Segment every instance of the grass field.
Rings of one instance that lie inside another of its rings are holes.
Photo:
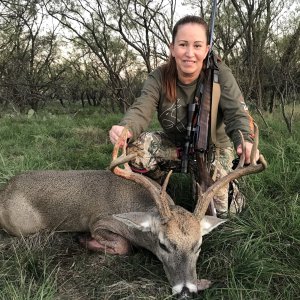
[[[220,229],[216,230],[204,239],[197,267],[199,277],[212,280],[215,284],[198,297],[201,299],[235,299],[288,300],[300,299],[300,203],[299,199],[300,185],[300,119],[298,114],[293,135],[289,135],[279,116],[265,116],[269,128],[257,117],[260,128],[260,149],[269,163],[268,169],[263,173],[249,176],[241,181],[241,187],[248,200],[247,208],[238,216],[231,219]],[[79,246],[74,239],[74,235],[69,233],[49,233],[37,234],[24,239],[11,237],[0,230],[0,299],[153,299],[170,299],[170,289],[161,264],[154,256],[145,250],[141,250],[132,257],[116,257],[87,251]],[[111,125],[118,122],[120,115],[106,115],[90,110],[81,110],[73,114],[58,114],[43,112],[30,117],[24,116],[2,115],[0,122],[0,183],[4,184],[13,175],[29,170],[38,169],[104,169],[109,165],[112,148],[107,133]],[[186,180],[178,175],[174,177],[170,184],[170,191],[182,203],[188,203],[189,199]]]

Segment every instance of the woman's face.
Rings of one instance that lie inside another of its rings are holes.
[[[186,23],[188,24],[180,25],[178,28],[177,34],[174,41],[171,45],[170,48],[172,56],[174,57],[176,62],[179,80],[184,83],[190,83],[197,79],[203,66],[203,62],[208,53],[209,47],[207,44],[207,39],[205,29],[202,25],[195,23]]]

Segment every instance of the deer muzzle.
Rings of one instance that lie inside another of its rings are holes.
[[[177,296],[177,299],[182,300],[187,299],[191,299],[195,297],[197,293],[195,291],[191,291],[188,287],[184,286],[181,291]]]
[[[173,296],[175,294],[177,297],[177,299],[189,299],[193,298],[194,294],[195,296],[197,292],[197,287],[195,284],[189,283],[185,283],[187,284],[180,284],[172,287]]]

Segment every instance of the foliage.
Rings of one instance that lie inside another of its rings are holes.
[[[268,161],[268,169],[262,173],[249,176],[241,182],[241,187],[248,200],[247,208],[238,216],[230,218],[221,229],[215,231],[205,238],[198,264],[199,278],[207,278],[214,281],[214,285],[200,295],[202,299],[297,299],[300,293],[300,205],[299,201],[300,163],[300,123],[297,117],[295,125],[296,131],[292,136],[277,116],[272,114],[264,116],[268,127],[263,124],[257,115],[257,121],[260,125],[260,149]],[[170,299],[170,289],[161,264],[153,255],[143,250],[139,250],[133,257],[116,257],[98,253],[91,253],[79,247],[72,233],[44,233],[21,239],[11,237],[0,231],[0,299]],[[31,169],[93,169],[104,168],[109,164],[112,147],[108,140],[107,133],[110,127],[120,119],[121,115],[102,114],[101,110],[83,108],[72,114],[64,115],[53,109],[52,113],[41,111],[31,116],[3,115],[0,121],[0,179],[2,183],[15,174]],[[188,197],[188,180],[177,175],[172,181],[169,189],[176,197],[176,201],[190,205]],[[157,128],[157,121],[152,125]]]
[[[25,1],[16,0],[12,1],[1,1],[0,5],[2,13],[2,19],[0,16],[0,24],[1,28],[0,43],[0,103],[5,106],[11,106],[18,111],[24,112],[25,108],[29,107],[36,110],[53,92],[59,80],[62,71],[55,60],[59,53],[59,43],[56,38],[56,34],[57,27],[49,28],[43,28],[42,24],[47,21],[48,16],[44,15],[42,1]]]
[[[185,5],[182,9],[175,0],[148,1],[126,0],[113,1],[109,0],[101,1],[74,0],[70,1],[26,1],[20,0],[0,1],[0,106],[23,112],[30,108],[37,110],[47,103],[61,102],[62,107],[74,102],[91,106],[100,106],[107,112],[125,112],[137,95],[147,74],[167,59],[172,27],[177,19],[184,14],[196,14],[202,16],[208,21],[211,14],[211,1],[181,0]],[[276,106],[281,106],[283,118],[290,132],[294,130],[294,115],[286,113],[285,106],[299,103],[299,60],[300,50],[299,1],[291,0],[287,1],[271,0],[248,1],[225,0],[218,2],[215,30],[214,48],[217,53],[231,68],[242,90],[247,102],[258,109],[272,112]]]

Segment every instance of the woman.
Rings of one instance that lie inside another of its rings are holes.
[[[205,60],[209,50],[209,32],[207,23],[201,18],[196,16],[185,16],[175,24],[172,34],[172,42],[170,46],[170,57],[168,62],[150,73],[144,84],[141,94],[126,113],[119,125],[113,125],[109,133],[111,142],[115,143],[125,126],[130,129],[128,151],[139,151],[139,155],[132,166],[135,171],[145,172],[149,176],[157,180],[163,175],[161,171],[180,163],[180,155],[177,149],[182,149],[186,135],[188,106],[194,99],[197,82],[204,80]],[[214,180],[224,176],[230,171],[234,157],[234,150],[232,146],[232,141],[238,155],[242,154],[241,141],[238,131],[240,130],[244,136],[246,149],[245,162],[249,164],[253,138],[253,121],[244,102],[242,94],[230,70],[225,64],[218,60],[219,78],[221,93],[219,104],[217,126],[216,130],[217,136],[215,157],[211,167],[211,173]],[[234,213],[240,211],[243,205],[243,197],[238,191],[237,187],[234,183],[232,189],[227,188],[219,193],[214,199],[216,210],[219,215],[227,214],[228,210]],[[158,118],[164,132],[144,132],[151,121],[153,116],[157,110]],[[227,198],[229,193],[233,191],[232,199]]]

